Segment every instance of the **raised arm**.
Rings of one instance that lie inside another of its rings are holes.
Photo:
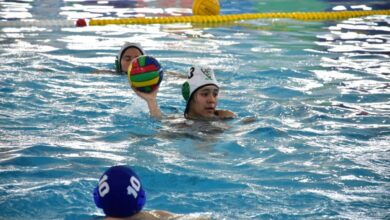
[[[162,114],[158,104],[157,103],[157,97],[158,89],[155,90],[149,93],[142,92],[133,87],[132,86],[133,91],[140,97],[145,100],[148,106],[150,115],[155,118],[160,119],[162,118]]]

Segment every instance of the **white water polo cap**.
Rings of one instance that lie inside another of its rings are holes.
[[[137,49],[143,54],[141,55],[145,55],[145,51],[142,49],[141,45],[137,43],[125,42],[121,48],[118,53],[118,56],[119,60],[121,59],[125,50],[132,47]]]
[[[127,70],[122,70],[121,67],[120,62],[125,51],[129,48],[134,48],[138,49],[141,53],[141,55],[146,55],[145,51],[142,49],[141,45],[137,43],[125,42],[119,51],[117,56],[116,57],[115,63],[116,71],[119,72],[127,72]]]
[[[210,68],[205,66],[195,66],[191,67],[188,73],[188,78],[186,82],[182,85],[182,93],[183,97],[187,102],[187,103],[191,100],[192,96],[196,91],[202,87],[209,85],[214,85],[218,87],[218,83],[215,77],[214,71]]]

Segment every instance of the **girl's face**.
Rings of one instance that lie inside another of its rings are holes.
[[[203,87],[198,90],[194,93],[193,97],[190,103],[188,114],[191,117],[201,117],[206,118],[215,117],[216,105],[217,107],[219,88],[214,85],[209,85],[204,87]]]
[[[140,52],[137,48],[131,47],[127,49],[126,49],[122,56],[121,61],[121,68],[123,72],[127,72],[132,60],[137,57],[142,55],[141,50]]]

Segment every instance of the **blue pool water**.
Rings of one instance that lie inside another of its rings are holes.
[[[92,192],[102,172],[111,165],[126,164],[134,167],[143,182],[148,198],[145,210],[163,210],[195,216],[204,215],[217,219],[388,219],[390,207],[390,24],[390,16],[372,16],[336,21],[254,20],[209,26],[184,24],[87,27],[82,28],[51,26],[19,27],[2,25],[0,31],[0,219],[92,219],[103,214],[94,206]],[[221,84],[220,107],[237,112],[238,118],[228,122],[216,122],[210,125],[196,123],[186,130],[175,126],[184,121],[182,115],[185,105],[180,89],[184,79],[166,75],[157,97],[163,113],[176,119],[158,121],[150,118],[145,105],[131,90],[125,76],[92,72],[112,69],[115,55],[124,41],[141,42],[147,52],[158,59],[167,70],[184,74],[192,63],[202,63],[213,67]],[[47,1],[0,1],[0,20],[4,21],[92,18],[105,17],[189,15],[192,1]],[[300,1],[296,3],[287,0],[247,1],[221,1],[221,14],[269,11],[327,11],[341,5],[347,8],[362,5],[365,1],[347,1],[342,5],[337,1]],[[376,1],[365,6],[374,9],[387,9],[388,1]]]

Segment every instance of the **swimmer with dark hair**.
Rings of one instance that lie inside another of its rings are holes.
[[[124,44],[119,51],[117,57],[116,55],[115,64],[115,69],[116,73],[121,74],[127,74],[128,68],[133,59],[138,57],[142,55],[146,55],[145,51],[142,48],[140,44],[135,43],[125,42]]]
[[[116,55],[114,64],[115,68],[115,71],[109,70],[97,70],[92,73],[103,73],[101,74],[108,73],[114,74],[127,75],[128,74],[128,70],[131,63],[135,58],[146,55],[146,53],[140,44],[137,43],[125,42],[122,46],[118,52],[117,57]],[[183,78],[184,76],[183,75],[176,72],[168,71],[164,72],[170,76],[178,78]]]
[[[189,69],[187,81],[182,86],[182,94],[185,100],[187,101],[184,116],[186,119],[197,120],[214,120],[235,118],[236,114],[228,110],[223,110],[217,109],[219,90],[219,85],[215,77],[214,71],[211,68],[205,67],[194,66]],[[156,98],[158,89],[150,93],[144,93],[133,89],[137,95],[144,99],[148,104],[150,115],[157,118],[161,118],[162,114],[156,100]]]
[[[236,114],[228,110],[221,110],[217,109],[219,90],[219,84],[216,79],[214,72],[211,68],[207,67],[194,66],[191,67],[189,72],[187,81],[182,85],[182,95],[186,102],[186,106],[184,114],[185,118],[190,119],[225,119],[234,118]]]
[[[125,42],[122,46],[118,52],[117,57],[116,55],[114,64],[115,70],[96,70],[92,73],[101,74],[114,74],[127,75],[128,68],[130,64],[133,59],[146,54],[141,45],[137,43]]]

